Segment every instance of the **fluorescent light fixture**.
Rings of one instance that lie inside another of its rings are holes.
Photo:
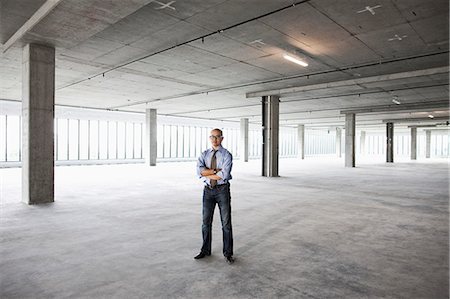
[[[432,119],[434,118],[434,116],[430,114],[427,116]]]
[[[283,56],[285,59],[300,65],[304,67],[307,67],[308,65],[309,64],[303,61],[293,57],[287,54],[284,54]]]
[[[392,102],[398,105],[399,105],[402,103],[396,99],[393,99]]]

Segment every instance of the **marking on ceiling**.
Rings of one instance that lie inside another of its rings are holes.
[[[171,1],[167,3],[163,3],[159,1],[154,1],[154,3],[156,3],[162,6],[155,8],[155,9],[159,10],[167,8],[169,8],[173,10],[176,10],[176,8],[172,6],[171,5],[177,1]]]
[[[393,38],[389,38],[388,41],[392,41],[396,40],[400,41],[407,37],[407,35],[400,36],[396,34],[395,34]]]
[[[375,13],[375,9],[378,8],[383,7],[380,5],[375,5],[377,6],[369,7],[371,6],[366,6],[365,9],[358,11],[356,12],[358,13],[362,13],[367,11],[371,13],[373,15],[377,14]]]
[[[251,44],[255,44],[266,45],[266,43],[264,43],[262,39],[259,39],[255,40],[249,43]]]

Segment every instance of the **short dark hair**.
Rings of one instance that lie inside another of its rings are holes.
[[[216,131],[220,132],[220,136],[223,136],[223,133],[221,129],[217,128],[213,129],[212,131]]]

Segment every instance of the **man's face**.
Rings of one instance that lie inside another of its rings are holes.
[[[212,130],[210,134],[210,141],[212,145],[213,146],[217,147],[217,146],[221,145],[223,138],[221,135],[220,131],[214,130]]]

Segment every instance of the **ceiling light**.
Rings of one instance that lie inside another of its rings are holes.
[[[394,103],[398,105],[402,104],[401,103],[398,99],[398,97],[394,97],[392,101]]]
[[[303,61],[293,57],[287,54],[284,54],[283,56],[285,59],[300,65],[306,67],[309,65],[307,63]]]
[[[427,116],[432,119],[434,118],[434,116],[430,114]]]

